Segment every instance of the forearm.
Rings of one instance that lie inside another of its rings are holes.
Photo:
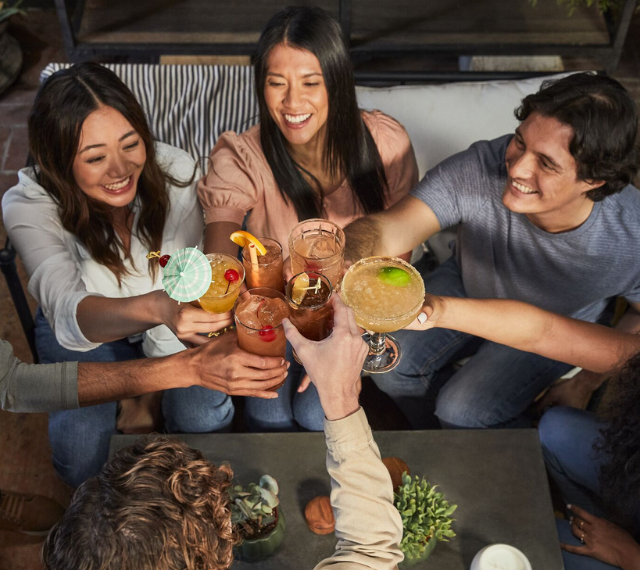
[[[114,298],[95,296],[86,297],[78,304],[77,313],[77,321],[82,332],[89,341],[96,343],[109,342],[143,332],[162,323],[160,303],[160,296],[168,296],[164,291],[160,290],[143,295],[120,298]]]
[[[228,237],[234,232],[242,229],[240,225],[233,222],[211,222],[205,226],[205,238],[204,253],[226,253],[235,257],[238,253],[238,246],[231,241]]]
[[[103,363],[78,363],[78,400],[81,407],[101,404],[106,402],[115,401],[166,389],[188,387],[195,384],[195,376],[192,363],[188,355],[188,350],[174,355],[162,358],[147,358],[123,362]]]
[[[595,372],[607,372],[621,365],[640,350],[640,337],[598,325],[561,316],[518,301],[450,298],[441,298],[443,304],[442,317],[438,319],[436,326],[461,331],[521,350],[538,354]]]
[[[385,255],[384,246],[384,235],[382,221],[375,215],[360,218],[351,223],[344,228],[345,236],[345,258],[353,262],[363,258],[378,255]]]
[[[622,554],[621,570],[640,570],[640,544],[634,541],[633,543],[628,546]]]
[[[335,554],[318,565],[315,570],[329,568],[337,564],[341,568],[363,568],[385,570],[396,567],[402,556],[399,546],[402,535],[402,526],[399,514],[393,503],[393,490],[389,474],[380,459],[380,453],[369,428],[364,411],[360,410],[348,417],[334,422],[325,421],[325,432],[328,450],[327,457],[327,468],[332,480],[331,502],[336,514],[336,535],[339,541]]]

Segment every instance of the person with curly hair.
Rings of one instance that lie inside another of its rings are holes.
[[[99,475],[85,482],[76,492],[64,517],[51,531],[44,544],[42,558],[46,570],[227,570],[233,561],[233,547],[239,539],[231,524],[228,490],[232,476],[231,468],[224,465],[217,467],[205,460],[201,453],[177,441],[160,438],[143,440],[118,452]],[[286,334],[316,387],[325,415],[324,431],[327,445],[326,466],[331,479],[331,502],[336,518],[335,532],[339,540],[334,555],[318,563],[314,569],[320,570],[339,567],[344,570],[395,569],[403,557],[399,546],[403,531],[400,516],[393,503],[393,487],[389,473],[382,461],[365,414],[358,401],[361,368],[368,351],[352,311],[335,295],[331,300],[335,313],[334,328],[329,338],[317,343],[305,339],[286,318],[283,322]]]
[[[567,506],[568,520],[557,520],[565,570],[640,570],[640,336],[554,314],[521,302],[506,300],[465,299],[427,295],[422,315],[410,326],[417,330],[438,329],[453,330],[476,336],[523,351],[584,368],[610,378],[606,403],[598,414],[566,406],[553,407],[544,413],[539,425],[539,433],[547,468],[552,479],[556,483]]]
[[[358,219],[345,228],[346,242],[345,257],[353,261],[372,255],[397,255],[420,244],[441,229],[458,225],[454,255],[431,273],[431,266],[418,264],[428,293],[458,297],[515,299],[568,316],[592,322],[607,318],[605,310],[612,297],[623,296],[633,309],[619,325],[633,331],[640,330],[640,266],[636,259],[640,246],[640,193],[631,184],[638,167],[637,135],[638,119],[636,104],[621,84],[611,78],[583,72],[544,82],[538,92],[525,97],[515,114],[520,123],[513,134],[473,144],[468,150],[452,156],[430,170],[412,192],[388,210]],[[394,370],[375,376],[376,384],[393,398],[416,429],[438,423],[444,427],[481,428],[520,427],[531,425],[525,412],[535,397],[569,369],[565,363],[492,343],[456,331],[434,330],[426,331],[400,331],[397,335],[405,356]],[[471,359],[458,371],[451,364],[465,356]]]

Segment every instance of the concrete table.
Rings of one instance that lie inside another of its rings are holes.
[[[427,561],[415,568],[431,568],[435,570],[468,570],[475,553],[490,543],[506,543],[521,549],[529,559],[534,570],[562,570],[563,566],[541,450],[536,430],[456,430],[452,431],[387,431],[374,434],[383,456],[397,456],[406,461],[413,474],[424,476],[432,483],[440,485],[447,498],[458,506],[453,527],[458,536],[447,543],[440,543]],[[321,559],[332,555],[336,541],[335,535],[317,536],[308,530],[303,517],[304,506],[315,496],[329,493],[330,485],[324,464],[326,452],[323,433],[294,433],[290,434],[215,434],[178,436],[187,444],[202,451],[205,457],[215,463],[229,461],[240,483],[257,482],[264,473],[274,476],[280,485],[280,497],[287,524],[285,540],[276,555],[267,561],[253,564],[234,562],[233,569],[296,570],[312,569]],[[134,442],[136,436],[114,436],[111,441],[111,453]]]

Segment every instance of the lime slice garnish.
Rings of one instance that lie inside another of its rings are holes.
[[[396,267],[384,267],[379,270],[378,278],[385,283],[398,287],[405,287],[409,285],[411,281],[411,275],[403,269]]]

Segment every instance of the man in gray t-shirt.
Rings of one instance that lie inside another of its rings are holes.
[[[611,298],[622,295],[632,307],[621,323],[626,330],[640,330],[640,266],[635,258],[640,250],[640,193],[630,183],[638,167],[634,146],[638,120],[635,105],[621,85],[609,78],[579,73],[552,83],[545,83],[539,93],[526,97],[516,114],[521,123],[515,134],[473,144],[469,149],[446,160],[428,172],[412,193],[389,210],[360,219],[346,228],[347,258],[353,260],[370,255],[395,255],[411,249],[441,229],[459,224],[455,255],[425,279],[425,288],[431,294],[483,298],[509,298],[527,302],[552,311],[590,321],[597,321]],[[396,370],[374,377],[378,385],[394,398],[414,427],[429,427],[429,404],[435,402],[435,412],[443,426],[494,427],[525,424],[522,415],[536,396],[567,370],[569,366],[450,330],[433,329],[426,331],[403,331],[396,334],[404,353]],[[451,361],[470,355],[470,361],[458,372],[450,368]],[[599,381],[586,374],[581,381],[590,390]]]

